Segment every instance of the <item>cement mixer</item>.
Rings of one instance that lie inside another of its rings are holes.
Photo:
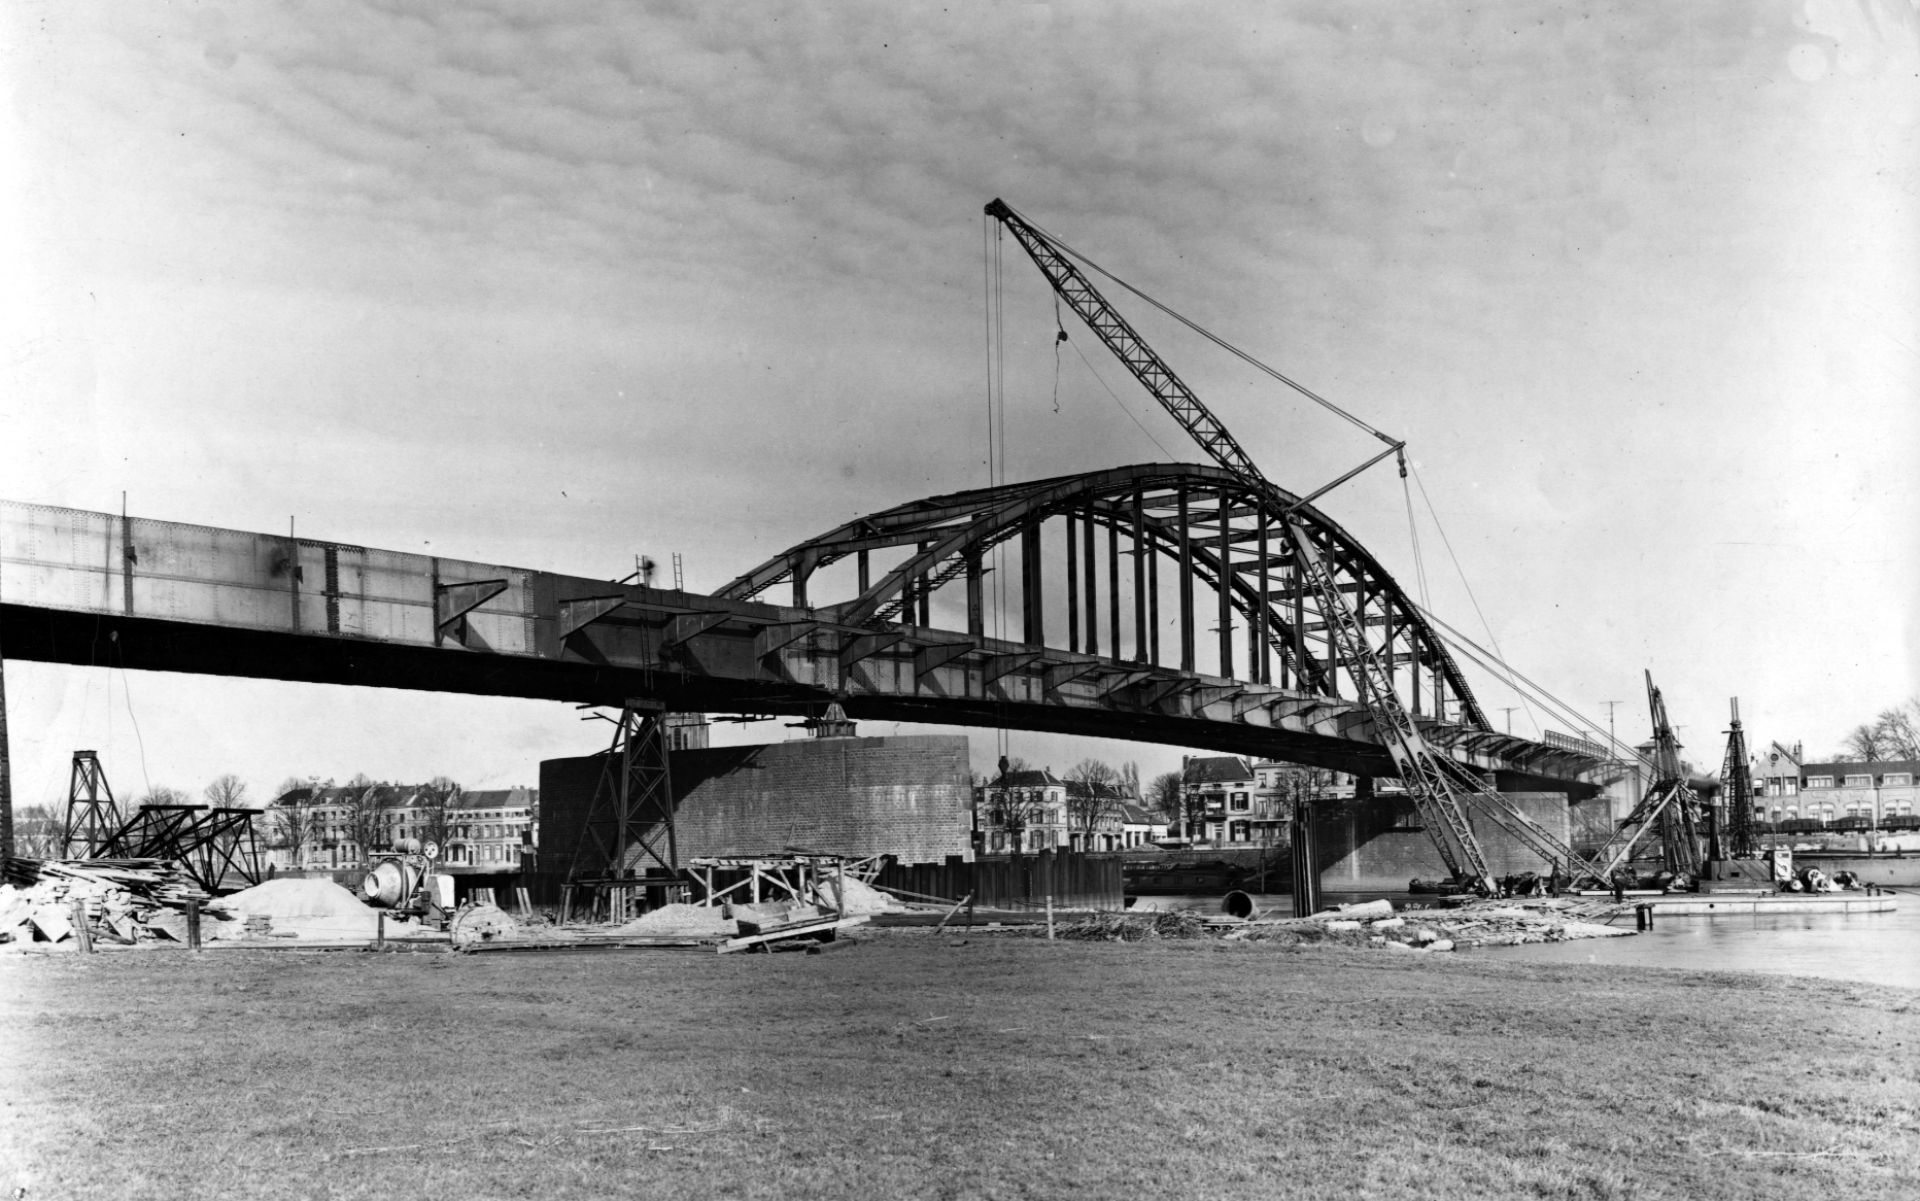
[[[449,910],[453,909],[452,878],[432,872],[440,850],[435,843],[406,839],[401,841],[395,851],[374,857],[361,884],[361,895],[373,907],[426,913],[434,909]]]

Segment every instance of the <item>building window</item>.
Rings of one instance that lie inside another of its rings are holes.
[[[1901,772],[1903,773],[1886,773],[1882,779],[1882,786],[1890,788],[1895,787],[1909,787],[1912,783],[1911,773]]]
[[[1806,780],[1806,788],[1811,789],[1831,789],[1833,785],[1833,776],[1809,776]]]
[[[1249,809],[1249,794],[1244,791],[1236,791],[1231,794],[1231,810],[1238,812],[1243,812]]]
[[[1872,779],[1870,774],[1851,774],[1844,777],[1844,786],[1850,788],[1872,788]]]
[[[1231,822],[1230,836],[1231,842],[1242,843],[1251,841],[1250,823],[1244,820]]]

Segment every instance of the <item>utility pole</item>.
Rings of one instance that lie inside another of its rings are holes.
[[[1614,731],[1614,710],[1617,705],[1624,702],[1616,700],[1607,700],[1600,702],[1607,707],[1609,723],[1609,755],[1617,758],[1617,742]]]
[[[1511,714],[1520,706],[1501,707],[1506,717],[1506,733],[1511,735]]]

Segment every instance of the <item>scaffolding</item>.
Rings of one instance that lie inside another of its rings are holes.
[[[69,793],[63,826],[59,857],[81,859],[102,857],[108,844],[121,824],[120,812],[97,755],[94,750],[75,750],[72,756]]]

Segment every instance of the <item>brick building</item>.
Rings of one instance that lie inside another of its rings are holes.
[[[1760,778],[1762,794],[1756,805],[1756,817],[1785,832],[1803,832],[1821,829],[1905,829],[1920,826],[1920,760],[1831,760],[1817,762],[1768,764],[1771,774]]]

